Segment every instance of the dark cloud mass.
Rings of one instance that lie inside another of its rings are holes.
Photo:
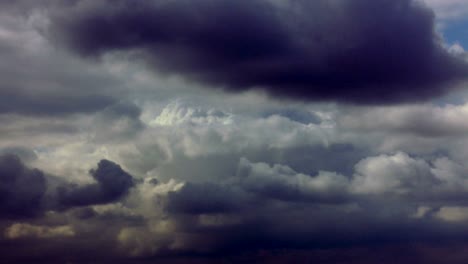
[[[186,185],[178,192],[171,192],[168,197],[167,211],[174,213],[199,214],[219,213],[239,210],[243,205],[247,203],[246,197],[242,197],[246,195],[240,190],[236,190],[232,188],[228,187],[219,186],[215,184],[195,184],[191,183]]]
[[[306,100],[328,100],[370,104],[377,103],[392,103],[423,100],[443,94],[451,84],[466,79],[468,72],[468,67],[464,61],[449,54],[442,46],[442,42],[435,33],[434,13],[419,2],[408,0],[388,0],[288,1],[256,0],[252,1],[204,0],[195,2],[183,0],[173,1],[91,1],[83,0],[51,12],[51,25],[47,31],[51,39],[62,43],[79,54],[86,56],[96,56],[115,51],[127,51],[138,56],[154,67],[157,71],[172,74],[180,74],[188,79],[223,87],[228,90],[237,91],[258,88],[281,98],[285,97]]]
[[[0,218],[19,218],[32,216],[39,212],[41,208],[41,202],[46,190],[46,180],[44,174],[40,170],[27,168],[16,155],[9,154],[0,154]]]
[[[61,180],[57,181],[53,176],[47,175],[42,171],[38,169],[31,169],[24,165],[20,158],[15,154],[0,154],[0,218],[10,218],[14,219],[35,216],[47,210],[64,209],[68,209],[75,206],[82,206],[111,203],[117,201],[125,195],[134,184],[133,177],[122,169],[119,165],[107,160],[101,160],[98,164],[97,169],[92,169],[89,173],[96,181],[96,183],[81,186],[73,183],[67,184]],[[57,189],[57,192],[47,189],[52,187]]]
[[[134,184],[132,176],[123,170],[119,165],[107,160],[101,160],[98,165],[98,169],[93,169],[89,172],[96,181],[96,183],[83,186],[73,185],[60,187],[59,192],[59,197],[60,203],[68,207],[73,206],[84,206],[88,205],[109,203],[117,200],[126,194],[133,185]]]
[[[416,263],[467,263],[468,238],[468,92],[454,90],[466,83],[468,71],[463,43],[445,43],[444,35],[451,22],[440,19],[440,9],[431,10],[420,0],[23,0],[14,1],[0,0],[0,187],[0,263]],[[427,0],[427,4],[448,2],[447,0]],[[198,88],[204,86],[237,94]]]

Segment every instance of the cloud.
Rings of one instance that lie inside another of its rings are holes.
[[[296,262],[413,262],[464,263],[466,256],[460,256],[467,233],[468,187],[466,105],[411,104],[394,107],[309,103],[324,100],[365,104],[395,103],[423,100],[448,92],[451,84],[464,79],[463,49],[457,45],[450,48],[434,35],[433,12],[413,1],[401,0],[278,1],[274,0],[230,1],[225,0],[113,1],[0,1],[0,98],[0,154],[0,245],[5,262],[53,262],[74,263],[99,261],[112,263],[141,261],[160,262],[270,262],[305,257]],[[209,86],[233,91],[256,90],[229,95],[201,87]],[[272,100],[257,91],[262,90],[278,98],[296,98],[300,101]],[[435,244],[451,249],[430,255]],[[84,58],[62,51],[61,44]],[[161,80],[163,74],[176,77]]]
[[[50,27],[46,28],[49,38],[66,46],[80,55],[92,57],[114,52],[126,52],[145,61],[158,72],[181,75],[186,79],[221,87],[231,91],[242,91],[250,89],[259,89],[279,98],[291,98],[316,101],[326,100],[367,104],[404,102],[425,100],[446,93],[452,84],[467,79],[468,67],[464,61],[448,53],[435,35],[433,12],[419,3],[409,0],[390,1],[386,0],[332,1],[295,1],[281,2],[266,0],[243,2],[203,0],[196,3],[188,1],[166,1],[162,3],[122,0],[115,2],[82,0],[69,5],[49,9]]]
[[[233,122],[232,117],[229,113],[213,109],[207,109],[197,108],[186,106],[181,102],[175,102],[168,104],[162,111],[154,120],[150,121],[150,125],[154,126],[159,125],[164,126],[168,126],[180,124],[184,123],[201,124],[223,124],[227,125]]]
[[[63,178],[46,174],[42,171],[38,169],[30,169],[24,165],[18,157],[12,154],[2,154],[0,157],[0,209],[1,215],[0,219],[24,219],[33,218],[41,215],[48,210],[67,209],[77,206],[83,206],[101,204],[105,204],[117,201],[128,193],[129,189],[134,186],[134,181],[132,176],[123,170],[119,165],[107,160],[101,160],[98,164],[97,169],[93,169],[89,172],[96,182],[91,184],[81,185],[74,183],[67,183]]]
[[[397,153],[393,155],[383,155],[375,157],[370,157],[360,161],[356,166],[356,174],[354,180],[355,191],[359,193],[381,193],[394,192],[402,194],[407,194],[412,192],[429,191],[431,186],[437,184],[433,179],[430,166],[423,160],[414,159],[404,153]]]
[[[468,104],[454,105],[448,104],[443,106],[439,106],[430,104],[424,104],[422,105],[416,105],[393,107],[387,107],[359,108],[349,109],[338,117],[338,124],[344,129],[350,129],[355,131],[382,132],[394,134],[400,133],[416,135],[424,137],[464,137],[468,131],[468,126],[464,121],[468,116]]]
[[[167,210],[172,213],[201,214],[226,213],[240,210],[248,202],[247,195],[239,189],[237,190],[229,186],[225,187],[211,183],[199,184],[194,184],[188,183],[179,190],[178,191],[169,193],[168,198],[168,203],[166,209]]]
[[[468,220],[468,209],[467,207],[453,206],[449,206],[447,207],[443,207],[437,212],[436,217],[437,217],[446,221],[455,222],[460,221],[464,221]]]
[[[90,133],[92,140],[99,142],[112,141],[121,141],[134,138],[137,134],[144,130],[144,125],[140,119],[141,109],[133,103],[121,102],[109,106],[97,113],[90,125],[94,133]]]
[[[61,248],[72,247],[73,251],[64,260],[80,262],[79,251],[91,250],[90,257],[96,256],[129,258],[140,257],[157,260],[162,256],[171,259],[195,254],[212,257],[255,254],[258,250],[273,252],[279,248],[287,252],[303,249],[314,251],[320,249],[366,247],[371,244],[378,248],[391,244],[422,243],[426,246],[434,241],[455,242],[468,233],[460,220],[465,212],[447,208],[464,208],[468,186],[464,154],[456,152],[437,152],[441,144],[438,137],[429,137],[429,154],[378,151],[375,146],[395,135],[408,139],[416,133],[396,133],[388,129],[375,134],[366,128],[356,132],[355,128],[336,126],[335,121],[342,113],[364,118],[363,111],[370,108],[376,112],[375,121],[386,112],[378,108],[330,107],[328,112],[315,112],[309,107],[299,113],[319,113],[316,123],[289,115],[290,105],[240,114],[217,109],[208,104],[199,106],[172,103],[146,116],[138,133],[108,133],[118,140],[94,137],[84,141],[82,136],[99,132],[106,136],[105,126],[121,120],[133,120],[137,123],[145,106],[122,103],[108,108],[89,117],[86,129],[68,138],[66,142],[44,149],[34,148],[37,158],[27,163],[46,170],[47,189],[40,213],[22,218],[21,224],[52,228],[69,225],[75,236],[36,237],[34,231],[16,239],[0,240],[5,246],[22,245],[15,254],[30,256],[28,249],[46,239],[49,246],[37,249],[38,255],[59,257]],[[122,165],[102,160],[88,177],[87,172],[96,159],[115,160]],[[449,143],[464,142],[463,137],[449,133],[447,139]],[[0,220],[0,227],[5,231],[14,224],[9,220]],[[170,122],[149,124],[160,116],[169,117]],[[456,116],[448,106],[442,108],[445,116]],[[423,117],[433,112],[424,110]],[[393,120],[380,117],[385,122]]]
[[[30,217],[38,214],[41,210],[42,202],[46,189],[46,180],[43,172],[36,169],[30,169],[24,166],[24,165],[18,157],[10,154],[2,154],[0,157],[0,212],[1,218],[17,218]]]
[[[241,184],[246,190],[275,199],[297,201],[322,202],[322,203],[331,202],[339,202],[344,200],[347,195],[348,184],[348,179],[344,176],[328,172],[320,172],[317,176],[312,176],[298,173],[286,166],[276,164],[271,167],[267,164],[263,163],[252,163],[245,159],[241,159],[238,168],[238,177],[240,178]]]
[[[264,115],[267,116],[277,115],[285,117],[297,122],[305,124],[311,124],[309,123],[318,124],[322,122],[322,121],[321,117],[317,114],[313,112],[302,109],[286,108],[287,109],[275,110],[270,110],[265,112]]]
[[[121,89],[115,78],[104,69],[83,61],[59,51],[51,46],[49,42],[36,30],[47,20],[41,12],[36,10],[27,12],[26,1],[20,3],[8,4],[6,8],[0,12],[0,53],[3,59],[0,63],[0,114],[14,114],[38,116],[61,115],[80,113],[92,113],[114,103],[116,99],[113,93]],[[110,86],[113,91],[109,91]]]
[[[467,232],[466,227],[453,226],[453,219],[462,219],[466,216],[464,207],[460,209],[448,209],[439,205],[458,204],[460,200],[445,200],[444,195],[459,191],[468,185],[456,187],[451,179],[440,183],[441,173],[434,173],[435,168],[447,173],[449,168],[442,168],[438,160],[433,164],[424,160],[413,158],[404,153],[398,153],[391,155],[383,155],[366,158],[356,164],[355,173],[349,178],[328,172],[323,172],[316,176],[300,174],[285,166],[260,163],[252,163],[246,160],[240,160],[237,176],[225,178],[224,183],[212,184],[189,184],[179,190],[170,193],[169,202],[173,199],[177,202],[179,210],[173,211],[179,232],[190,233],[191,237],[182,240],[183,249],[193,252],[203,252],[206,247],[213,252],[225,254],[243,252],[259,247],[265,250],[277,248],[308,248],[349,247],[371,243],[379,246],[395,243],[417,242],[430,243],[437,240],[456,241],[460,238],[456,232]],[[240,231],[244,236],[236,236]],[[216,241],[216,245],[212,245],[210,241]],[[239,192],[240,187],[246,192]]]
[[[124,258],[134,257],[157,258],[164,256],[170,259],[194,254],[208,256],[251,254],[261,249],[270,252],[280,248],[286,252],[302,249],[312,250],[373,245],[378,248],[395,243],[430,243],[437,240],[450,243],[467,234],[466,228],[459,226],[465,214],[463,201],[468,185],[464,176],[467,170],[465,166],[447,158],[425,159],[401,153],[373,155],[355,162],[352,173],[341,174],[331,171],[321,171],[314,174],[299,172],[289,166],[289,159],[280,159],[276,162],[259,162],[237,157],[237,164],[233,167],[217,164],[222,170],[200,170],[211,163],[203,151],[189,157],[197,166],[183,168],[187,176],[160,169],[167,161],[181,166],[182,156],[175,155],[157,165],[154,174],[141,181],[135,180],[117,164],[103,160],[91,173],[95,183],[71,185],[57,184],[65,190],[62,196],[54,196],[68,209],[49,207],[50,211],[41,217],[23,218],[21,223],[4,223],[8,241],[5,245],[33,245],[44,239],[51,242],[37,250],[41,256],[62,256],[58,250],[70,246],[74,249],[64,260],[84,260],[79,255],[80,250],[94,248],[90,256],[104,256],[105,260],[117,256]],[[184,125],[201,134],[193,123],[174,124],[173,129],[181,129]],[[16,254],[28,255],[33,254],[25,250],[15,250]],[[327,149],[317,148],[314,155],[318,155]],[[204,178],[193,176],[205,172]],[[335,155],[339,155],[341,149],[337,147]],[[101,234],[98,239],[94,236],[97,232]],[[296,121],[295,126],[305,126]],[[209,155],[220,155],[216,152]]]
[[[117,200],[125,195],[134,184],[133,177],[122,169],[119,165],[107,160],[101,160],[98,164],[98,168],[90,170],[90,174],[96,181],[96,183],[80,186],[74,184],[67,186],[61,186],[58,191],[59,199],[59,203],[67,207],[74,206],[84,206],[88,205],[109,203]]]
[[[439,18],[445,20],[462,19],[468,12],[468,7],[465,0],[424,0],[428,5],[432,7]]]
[[[15,239],[27,237],[47,238],[62,237],[71,237],[75,235],[74,229],[67,225],[61,226],[52,227],[44,226],[37,226],[28,224],[20,223],[10,225],[5,232],[6,237],[11,239]]]
[[[37,159],[37,157],[36,153],[32,150],[28,148],[20,146],[11,146],[9,147],[1,148],[0,151],[0,155],[3,155],[12,154],[16,156],[22,161],[28,163],[26,162],[31,162]]]

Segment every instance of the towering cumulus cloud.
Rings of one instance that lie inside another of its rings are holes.
[[[259,89],[276,96],[312,100],[329,100],[368,104],[404,102],[422,100],[442,94],[448,87],[468,77],[468,66],[461,59],[451,56],[444,48],[434,29],[434,13],[419,2],[408,0],[327,0],[309,1],[303,0],[285,1],[263,0],[244,1],[212,0],[190,1],[186,0],[156,1],[97,1],[81,0],[55,10],[51,16],[50,36],[83,56],[98,56],[111,52],[128,52],[144,60],[157,71],[168,74],[179,74],[188,79],[233,91]]]

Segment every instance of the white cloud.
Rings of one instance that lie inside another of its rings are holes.
[[[429,166],[425,161],[411,158],[407,154],[399,152],[393,155],[382,155],[365,159],[359,162],[356,166],[356,174],[353,181],[353,188],[358,193],[393,193],[405,194],[410,193],[417,188],[423,188],[430,180],[431,175]]]
[[[443,19],[457,19],[462,18],[468,14],[468,0],[423,0],[432,8],[433,8],[438,18]]]
[[[467,53],[466,52],[464,48],[460,43],[456,42],[448,48],[448,51],[454,55],[459,56],[463,56]]]

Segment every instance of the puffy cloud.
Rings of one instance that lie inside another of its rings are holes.
[[[28,148],[20,146],[9,146],[11,147],[7,147],[0,149],[0,155],[11,154],[12,154],[20,158],[20,160],[27,163],[27,162],[31,162],[37,159],[37,155],[35,152]]]
[[[316,112],[308,111],[307,109],[285,108],[287,109],[265,111],[264,115],[266,116],[270,116],[275,115],[283,116],[291,120],[305,124],[311,124],[309,123],[317,124],[321,123],[323,121],[322,118],[319,113],[314,113]]]
[[[240,178],[241,184],[246,190],[275,199],[290,200],[299,200],[323,202],[344,200],[348,191],[348,179],[344,176],[328,172],[321,172],[316,176],[305,175],[296,172],[287,166],[277,165],[271,167],[267,164],[263,163],[258,163],[254,164],[245,159],[241,159],[238,169],[238,177]]]
[[[466,191],[468,187],[468,182],[465,176],[467,168],[446,157],[435,158],[427,161],[416,157],[412,157],[405,153],[399,152],[394,154],[369,157],[360,161],[356,165],[351,188],[354,193],[361,194],[393,195],[406,197],[408,199],[431,204],[437,207],[446,202],[456,204],[460,204],[466,195]]]
[[[219,110],[211,109],[207,110],[200,108],[196,108],[185,106],[180,102],[176,101],[167,105],[157,117],[153,120],[149,122],[150,125],[155,126],[157,125],[168,126],[186,123],[199,124],[225,124],[227,125],[232,123],[232,115]]]
[[[379,193],[394,192],[402,194],[426,190],[426,188],[431,187],[433,180],[433,176],[431,173],[431,167],[423,160],[414,159],[404,153],[397,153],[393,155],[383,155],[375,157],[371,157],[363,160],[356,164],[356,174],[354,178],[355,191],[359,193]]]
[[[35,169],[30,169],[26,167],[17,156],[6,154],[0,156],[0,212],[1,218],[17,218],[33,216],[41,211],[42,202],[46,189],[46,180],[42,171]]]
[[[242,2],[204,0],[193,3],[182,0],[160,3],[122,0],[117,2],[82,0],[70,5],[59,6],[49,11],[50,25],[47,30],[49,37],[63,44],[79,54],[87,56],[97,56],[116,51],[124,51],[144,60],[159,72],[183,75],[186,79],[221,87],[233,91],[243,91],[249,89],[259,89],[280,98],[288,97],[304,100],[329,100],[359,103],[391,103],[423,100],[444,94],[454,82],[466,79],[468,68],[464,61],[451,55],[443,48],[434,31],[434,16],[431,10],[412,0],[389,1],[385,0],[333,1],[289,1],[285,3],[266,0]]]
[[[82,185],[75,183],[67,183],[63,178],[46,174],[38,169],[30,169],[24,165],[20,159],[16,156],[11,154],[2,154],[0,158],[0,208],[1,214],[3,219],[30,218],[41,215],[47,210],[68,209],[72,207],[110,203],[117,201],[128,193],[129,189],[134,185],[134,180],[132,176],[123,170],[119,165],[107,160],[101,160],[98,165],[98,169],[93,169],[89,172],[96,182],[88,184]]]
[[[461,56],[465,56],[466,58],[466,52],[462,45],[459,43],[457,42],[455,43],[449,47],[448,51],[453,54],[456,55]]]
[[[107,160],[101,160],[98,164],[98,168],[90,170],[90,174],[96,181],[96,183],[83,186],[79,186],[75,184],[59,187],[58,194],[60,203],[67,207],[72,206],[81,206],[107,203],[115,201],[125,195],[134,184],[133,177],[122,169],[119,165]]]
[[[224,186],[211,183],[199,184],[186,183],[179,191],[170,193],[168,197],[168,203],[166,208],[169,212],[174,213],[199,214],[228,213],[228,212],[237,211],[244,207],[248,200],[245,193],[241,190],[231,186]]]
[[[457,213],[446,209],[458,206],[459,200],[445,199],[445,193],[462,192],[464,167],[444,157],[428,161],[401,153],[367,157],[357,162],[353,174],[345,175],[323,171],[310,175],[298,172],[286,165],[250,161],[244,158],[238,160],[237,166],[224,175],[208,175],[203,182],[193,177],[193,182],[167,181],[158,173],[156,177],[130,183],[131,177],[117,165],[108,161],[101,161],[91,173],[96,183],[70,189],[69,196],[83,190],[89,198],[69,205],[82,207],[45,215],[46,226],[43,222],[8,225],[5,231],[11,237],[27,239],[37,238],[60,239],[73,243],[75,249],[88,247],[81,242],[90,240],[89,234],[103,228],[108,231],[103,233],[99,243],[109,252],[119,252],[120,256],[149,256],[189,254],[212,254],[244,252],[261,248],[268,250],[278,248],[350,246],[371,243],[381,245],[391,242],[412,241],[439,239],[450,241],[459,237],[451,231],[452,224],[458,222]],[[202,156],[193,156],[199,162]],[[363,232],[369,235],[362,237]]]
[[[432,12],[420,4],[410,0],[304,1],[259,0],[244,2],[202,0],[196,3],[185,1],[66,1],[45,0],[41,1],[0,1],[0,83],[4,104],[0,106],[0,221],[2,259],[8,262],[53,262],[74,263],[100,261],[109,263],[142,261],[171,262],[288,262],[336,262],[463,263],[467,258],[453,253],[454,248],[463,247],[468,228],[465,223],[468,187],[466,105],[438,102],[397,106],[354,106],[331,103],[308,103],[304,101],[327,100],[372,104],[422,100],[444,93],[451,81],[457,81],[465,67],[460,46],[450,48],[434,35]],[[91,57],[84,60],[65,53],[55,45],[70,41],[72,50]],[[255,90],[229,95],[203,87],[222,86],[231,91]],[[258,90],[284,98],[304,96],[302,101],[270,99]],[[434,247],[434,243],[451,247],[448,251]]]

